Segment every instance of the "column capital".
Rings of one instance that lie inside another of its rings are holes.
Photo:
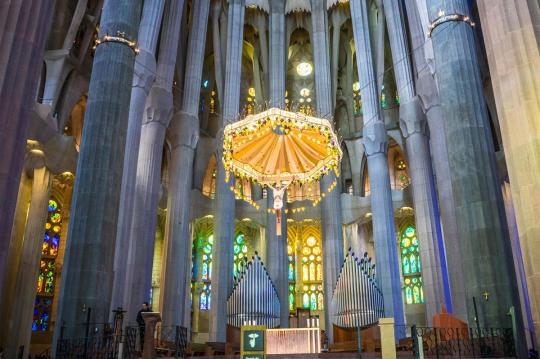
[[[140,53],[136,56],[135,61],[132,87],[137,87],[141,88],[148,94],[155,80],[155,77],[157,66],[155,58],[153,54],[144,49],[140,49]]]
[[[46,166],[46,157],[45,152],[38,140],[27,140],[27,150],[24,163],[24,167],[27,173],[31,173],[35,169],[41,168]]]
[[[425,136],[428,136],[427,120],[421,104],[420,98],[416,96],[409,101],[405,103],[400,104],[399,114],[400,118],[399,122],[401,131],[403,136],[407,138],[413,134],[418,133]]]
[[[377,122],[364,127],[363,133],[363,143],[367,157],[368,156],[374,155],[379,153],[386,154],[388,149],[388,140],[385,125],[383,122]]]
[[[199,120],[198,116],[183,111],[179,111],[174,114],[170,130],[170,138],[173,148],[180,146],[184,146],[189,148],[195,150],[199,137]]]
[[[53,177],[53,183],[56,185],[65,189],[72,187],[73,187],[74,181],[74,174],[68,171],[58,174]]]
[[[169,125],[173,110],[173,96],[172,92],[158,86],[154,85],[150,91],[145,110],[145,114],[143,116],[143,126],[153,122],[157,122],[166,127]]]

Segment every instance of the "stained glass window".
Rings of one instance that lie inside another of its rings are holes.
[[[362,103],[360,88],[360,83],[356,81],[353,85],[353,101],[354,115],[358,116],[363,114]]]
[[[245,242],[245,238],[243,234],[238,234],[235,239],[233,249],[234,256],[233,267],[233,274],[235,277],[242,267],[244,262],[247,258],[248,248]]]
[[[400,245],[401,257],[402,271],[404,278],[404,293],[406,304],[417,304],[424,303],[423,288],[421,273],[421,262],[419,252],[419,245],[414,226],[407,226],[402,232],[400,238]]]
[[[303,308],[308,308],[312,310],[324,310],[324,303],[323,288],[322,284],[304,284],[302,288],[303,290],[303,297],[302,295],[303,301]]]
[[[203,288],[200,295],[200,307],[199,305],[200,310],[210,310],[211,294],[211,284],[209,283],[203,283]]]
[[[207,230],[212,227],[209,223],[208,228],[204,228],[204,230],[196,230],[193,242],[193,259],[192,284],[192,291],[200,290],[199,303],[199,308],[202,310],[209,310],[210,306],[211,292],[210,293],[212,274],[212,262],[213,234]],[[195,285],[199,280],[202,285]]]
[[[37,294],[36,296],[33,316],[32,331],[47,331],[49,328],[49,321],[54,295],[56,275],[56,260],[60,244],[62,225],[63,219],[61,209],[57,201],[52,197],[48,204],[48,212],[42,246],[42,254],[36,289]]]
[[[320,242],[314,236],[310,236],[305,239],[301,252],[302,256],[302,263],[303,305],[304,308],[309,308],[313,310],[322,310],[324,301],[322,293],[323,267],[322,269],[322,251]]]
[[[294,244],[290,240],[287,248],[288,254],[288,270],[289,292],[289,308],[291,312],[294,312],[296,308],[296,292],[295,288],[296,282],[296,271],[295,273],[296,265],[296,257],[294,248]]]
[[[383,84],[381,89],[380,100],[381,106],[383,109],[387,109],[388,107],[388,101],[386,93],[386,90],[384,84]]]

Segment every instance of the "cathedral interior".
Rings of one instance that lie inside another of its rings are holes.
[[[303,328],[306,316],[323,331],[326,349],[343,339],[346,321],[372,325],[382,318],[393,318],[396,340],[411,336],[411,327],[436,328],[444,317],[467,328],[511,328],[518,359],[537,348],[540,331],[540,3],[531,0],[5,0],[0,7],[0,253],[0,353],[9,358],[48,353],[61,359],[58,342],[92,337],[122,316],[124,327],[135,324],[143,301],[159,314],[161,328],[186,327],[189,343],[229,343],[232,327],[259,323],[278,328]],[[375,317],[369,323],[350,314],[361,299]],[[255,318],[244,298],[264,298]],[[360,292],[351,291],[361,276],[367,283]],[[349,302],[340,303],[341,294],[351,292]]]

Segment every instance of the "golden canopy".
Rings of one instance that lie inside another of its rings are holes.
[[[338,167],[342,154],[337,138],[328,120],[286,111],[276,108],[272,108],[258,114],[248,116],[243,120],[227,125],[224,130],[224,146],[223,162],[227,173],[233,172],[237,176],[248,179],[273,188],[281,188],[286,187],[292,183],[301,184],[316,181],[324,174],[333,169],[338,175]]]

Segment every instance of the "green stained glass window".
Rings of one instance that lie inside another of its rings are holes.
[[[243,234],[238,234],[235,239],[233,250],[233,275],[236,276],[241,269],[243,264],[247,257],[248,248]]]
[[[406,304],[420,304],[424,302],[422,278],[421,275],[421,263],[419,251],[419,243],[416,234],[416,229],[412,226],[408,226],[401,232],[400,245],[401,261],[402,271],[404,278],[404,295]]]

